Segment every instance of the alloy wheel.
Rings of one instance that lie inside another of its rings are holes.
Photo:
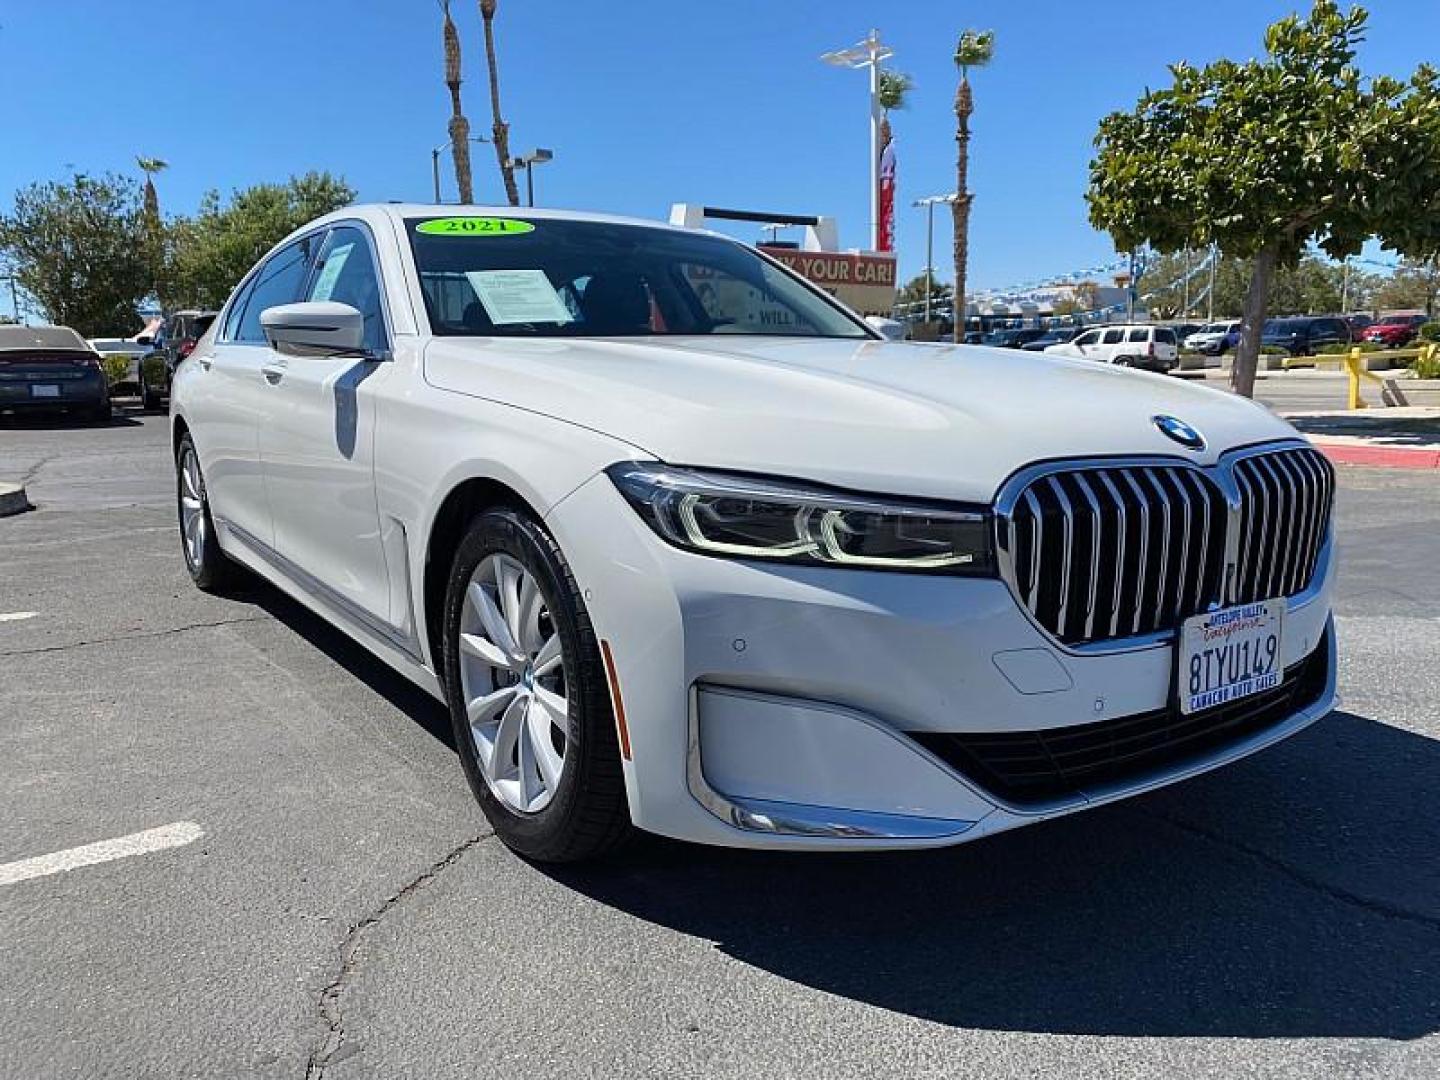
[[[192,448],[187,446],[183,453],[180,464],[180,492],[182,534],[187,559],[192,568],[200,566],[203,558],[207,527],[203,495],[203,486],[197,456]]]
[[[470,732],[480,769],[491,791],[509,810],[524,814],[538,813],[550,803],[560,783],[568,745],[569,702],[562,642],[535,576],[515,557],[495,552],[482,559],[468,582],[461,613],[458,651],[460,683]]]

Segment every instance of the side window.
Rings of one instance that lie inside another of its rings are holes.
[[[1102,341],[1103,344],[1115,344],[1120,343],[1123,339],[1124,331],[1116,329],[1105,331]]]
[[[221,329],[220,340],[226,342],[235,340],[242,314],[255,285],[255,278],[252,277],[235,295],[228,309],[225,313],[225,319]]]
[[[230,336],[233,340],[248,343],[264,343],[264,337],[260,322],[260,314],[270,307],[294,302],[309,270],[317,237],[306,237],[278,251],[268,259],[256,274],[242,305],[238,303],[239,315],[238,322]]]
[[[1092,345],[1098,343],[1100,335],[1098,331],[1090,331],[1075,339],[1074,345]]]
[[[1128,336],[1128,342],[1144,342],[1148,341],[1149,335],[1149,330],[1145,328],[1137,328],[1129,331]]]
[[[1176,335],[1172,330],[1161,328],[1155,330],[1155,340],[1159,343],[1169,345],[1173,345],[1177,344]]]
[[[331,230],[304,299],[308,301],[332,301],[346,304],[359,310],[364,317],[365,334],[364,345],[368,350],[379,351],[389,348],[375,262],[368,239],[363,230],[353,226],[340,226]]]

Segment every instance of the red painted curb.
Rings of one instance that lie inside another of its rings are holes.
[[[1330,442],[1322,440],[1312,440],[1315,446],[1333,463],[1377,467],[1416,469],[1440,469],[1440,449],[1405,448]]]

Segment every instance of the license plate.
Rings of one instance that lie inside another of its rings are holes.
[[[1224,609],[1188,618],[1182,625],[1179,647],[1178,694],[1181,713],[1188,714],[1230,703],[1278,686],[1283,678],[1282,636],[1285,601],[1277,599]]]
[[[37,398],[58,398],[60,395],[60,386],[53,384],[32,384],[31,389],[31,396]]]

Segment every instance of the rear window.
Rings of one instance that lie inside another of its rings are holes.
[[[71,350],[92,351],[82,337],[75,331],[67,327],[47,326],[34,327],[24,326],[0,326],[0,351],[61,350]]]
[[[1155,330],[1155,338],[1156,342],[1164,344],[1172,345],[1176,344],[1176,335],[1172,330],[1161,328]]]

